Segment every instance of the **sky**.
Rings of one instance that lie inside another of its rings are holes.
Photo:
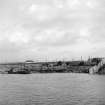
[[[23,61],[29,59],[36,60],[34,61],[43,60],[59,60],[63,59],[64,60],[79,59],[83,56],[83,59],[87,58],[90,56],[98,57],[105,56],[105,4],[105,0],[0,0],[0,62],[6,62]]]

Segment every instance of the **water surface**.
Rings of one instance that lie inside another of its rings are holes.
[[[97,75],[81,74],[63,73],[54,73],[50,74],[32,74],[26,75],[4,74],[0,74],[0,105],[105,105],[105,76],[103,75]]]

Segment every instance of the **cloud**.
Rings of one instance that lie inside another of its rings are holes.
[[[24,43],[28,43],[29,41],[29,36],[28,36],[24,33],[18,32],[14,32],[16,33],[11,33],[13,34],[9,37],[9,41],[12,43],[20,44]]]
[[[10,1],[5,0],[1,0],[0,3],[0,13],[2,14],[0,20],[0,53],[1,54],[3,60],[6,57],[11,60],[22,59],[29,58],[36,58],[40,56],[40,58],[44,58],[47,55],[50,60],[53,56],[53,59],[60,58],[63,56],[70,58],[68,57],[75,57],[83,55],[86,56],[93,54],[91,55],[98,55],[102,54],[101,51],[105,52],[104,51],[104,42],[105,34],[104,36],[105,30],[105,21],[104,23],[105,15],[105,2],[104,0],[98,1],[100,0],[85,0],[87,1],[81,0],[29,0],[8,0]],[[17,56],[18,58],[14,57]]]
[[[31,18],[33,19],[33,18],[39,21],[43,21],[50,20],[56,17],[57,13],[57,11],[55,10],[58,10],[53,7],[48,5],[46,5],[33,4],[29,6],[28,9],[27,14],[30,15]]]

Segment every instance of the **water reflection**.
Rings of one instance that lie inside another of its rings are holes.
[[[104,105],[105,103],[105,80],[105,76],[103,75],[97,75],[79,74],[64,73],[59,74],[53,73],[55,74],[38,74],[20,75],[11,75],[3,74],[5,75],[0,75],[0,105]]]

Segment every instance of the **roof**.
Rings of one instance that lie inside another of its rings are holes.
[[[27,60],[24,62],[29,63],[33,63],[35,61],[31,60]]]

